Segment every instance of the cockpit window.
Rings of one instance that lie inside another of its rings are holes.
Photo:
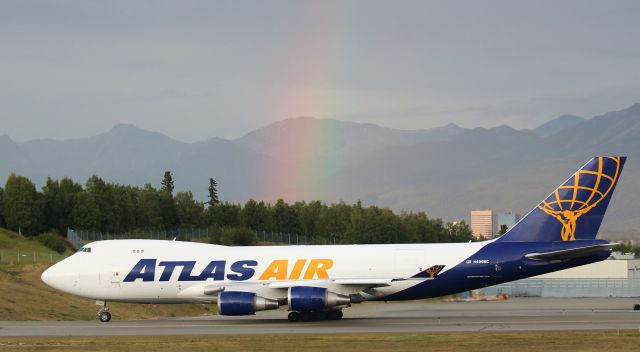
[[[91,248],[89,247],[83,247],[79,249],[78,252],[86,252],[90,253],[91,252]]]

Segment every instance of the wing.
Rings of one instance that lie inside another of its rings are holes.
[[[547,261],[562,261],[598,254],[604,252],[611,252],[616,243],[605,244],[583,247],[539,253],[530,253],[525,255],[525,258],[532,260]]]
[[[201,302],[215,301],[221,291],[246,291],[253,292],[272,299],[281,299],[286,298],[288,289],[297,286],[309,286],[325,288],[333,292],[348,295],[361,297],[378,298],[382,297],[393,292],[392,282],[397,289],[407,288],[424,281],[433,280],[445,266],[441,265],[435,265],[411,277],[399,278],[349,278],[306,280],[294,280],[259,282],[227,282],[209,283],[193,286],[181,291],[178,295]]]
[[[272,281],[273,282],[231,282],[209,283],[190,287],[181,291],[178,296],[200,302],[215,302],[220,292],[227,291],[243,291],[254,292],[262,296],[274,299],[279,299],[286,298],[288,289],[297,286],[309,286],[326,288],[333,292],[348,295],[357,295],[364,293],[378,297],[384,295],[385,288],[390,288],[391,284],[394,283],[409,287],[423,281],[434,279],[432,278],[412,277],[407,279],[389,278],[353,278],[306,280]]]
[[[280,281],[268,283],[270,288],[287,288],[297,286],[323,286],[329,284],[351,286],[363,286],[364,288],[381,287],[389,286],[391,282],[398,279],[386,278],[382,278],[378,279],[336,279],[314,280],[300,280]]]

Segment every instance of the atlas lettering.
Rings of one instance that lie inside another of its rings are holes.
[[[205,281],[209,280],[218,281],[228,280],[235,281],[246,281],[254,277],[259,263],[254,260],[239,260],[228,265],[226,260],[212,260],[199,272],[193,272],[198,262],[194,261],[158,261],[154,259],[140,259],[126,276],[123,282],[134,282],[138,280],[145,282],[152,282],[156,281],[165,282],[170,281],[176,271],[178,282],[193,281]],[[300,259],[292,260],[290,265],[289,260],[275,259],[263,271],[257,279],[261,281],[279,280],[316,279],[326,279],[330,277],[328,271],[333,267],[333,259]]]

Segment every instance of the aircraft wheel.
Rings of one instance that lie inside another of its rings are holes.
[[[324,320],[328,318],[328,313],[324,311],[315,311],[317,312],[313,312],[313,319],[316,320]]]
[[[109,322],[111,319],[111,315],[108,311],[104,311],[99,314],[99,318],[101,322]]]
[[[636,311],[640,311],[640,304],[635,304],[634,306],[634,310]]]
[[[341,320],[343,316],[342,310],[333,310],[329,312],[329,319],[334,320]]]
[[[300,320],[300,313],[298,312],[293,311],[288,314],[288,320],[291,322],[296,322]]]
[[[300,320],[304,322],[306,322],[310,321],[313,317],[311,312],[301,312],[300,315]]]

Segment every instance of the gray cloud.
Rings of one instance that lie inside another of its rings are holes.
[[[635,45],[640,37],[640,25],[636,18],[640,3],[633,1],[606,2],[592,1],[546,1],[531,3],[504,1],[475,2],[297,1],[216,2],[202,1],[62,1],[52,2],[8,1],[0,2],[0,131],[18,140],[47,137],[66,138],[99,133],[123,121],[188,141],[214,136],[233,138],[257,127],[282,118],[304,115],[373,122],[397,128],[426,128],[453,122],[466,126],[491,126],[506,123],[518,128],[532,127],[562,113],[591,116],[640,101],[640,49]]]

